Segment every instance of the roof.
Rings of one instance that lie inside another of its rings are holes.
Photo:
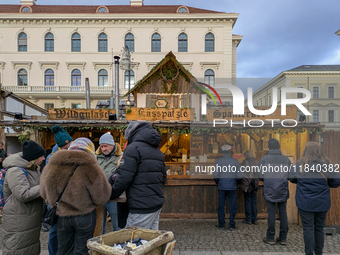
[[[340,65],[302,65],[300,66],[286,71],[289,71],[307,71],[340,71]]]
[[[132,14],[166,14],[177,13],[178,8],[183,5],[146,5],[142,6],[120,5],[110,5],[108,6],[104,6],[108,8],[108,13],[99,13],[102,14],[122,14],[127,13]],[[78,14],[83,14],[87,13],[89,14],[93,14],[97,13],[97,9],[102,6],[98,5],[94,6],[86,5],[31,5],[32,13],[56,13],[65,14],[69,13]],[[19,13],[22,5],[0,5],[0,13]],[[191,7],[185,6],[189,9],[189,13],[198,13],[202,14],[207,13],[225,13],[223,12],[213,11],[209,10]],[[30,15],[30,13],[25,13],[25,15]]]

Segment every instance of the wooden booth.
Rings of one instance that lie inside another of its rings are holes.
[[[322,131],[323,126],[317,123],[298,123],[295,127],[290,120],[283,123],[279,107],[271,116],[258,116],[251,114],[245,108],[245,115],[232,115],[232,108],[220,107],[208,109],[207,114],[203,119],[201,115],[201,94],[205,93],[202,87],[188,71],[177,61],[175,56],[171,52],[128,92],[133,94],[134,100],[134,107],[126,108],[126,121],[112,121],[107,118],[114,110],[91,110],[55,109],[51,110],[49,119],[34,119],[27,121],[14,122],[2,121],[1,126],[11,126],[23,130],[29,130],[29,138],[35,140],[49,150],[54,143],[50,128],[57,124],[66,129],[74,139],[81,137],[87,137],[91,139],[97,148],[100,136],[106,132],[110,132],[123,148],[125,143],[124,131],[131,120],[146,120],[162,135],[160,150],[164,153],[168,178],[164,189],[165,203],[160,217],[173,218],[217,218],[218,196],[217,187],[209,169],[221,155],[221,146],[227,143],[235,148],[234,158],[242,163],[243,159],[242,152],[250,149],[254,151],[258,161],[268,150],[267,143],[270,138],[275,138],[280,141],[282,153],[291,159],[293,165],[301,156],[306,142],[311,140],[319,142],[319,135]],[[296,185],[290,184],[290,195],[287,208],[289,222],[298,223],[298,213],[295,203],[295,193]],[[262,194],[263,187],[257,192],[258,218],[267,218],[267,210],[265,201]],[[237,218],[244,218],[244,207],[243,194],[237,190]],[[220,119],[238,121],[245,121],[246,125],[232,125],[226,124],[213,126],[213,119]],[[296,107],[287,107],[287,114],[284,119],[296,119]],[[252,122],[252,127],[247,124],[250,119],[257,119]],[[265,119],[277,119],[273,123]]]

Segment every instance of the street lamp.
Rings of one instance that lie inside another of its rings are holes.
[[[130,91],[130,84],[131,66],[131,54],[129,49],[127,45],[123,48],[121,64],[120,66],[122,70],[127,70],[128,72],[128,91]],[[128,95],[128,99],[126,102],[126,103],[129,107],[131,103],[130,98],[130,92]],[[124,86],[125,84],[125,79],[124,80]],[[125,78],[125,76],[123,77]]]

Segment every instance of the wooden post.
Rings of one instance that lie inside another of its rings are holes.
[[[96,215],[97,213],[96,221],[96,225],[93,237],[98,237],[96,236],[102,235],[103,229],[103,224],[105,219],[104,218],[104,206],[100,206],[96,208]]]

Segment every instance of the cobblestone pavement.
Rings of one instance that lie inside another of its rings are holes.
[[[279,244],[271,245],[263,243],[262,239],[265,235],[267,227],[267,220],[259,220],[259,225],[250,225],[242,224],[240,220],[236,220],[236,225],[237,229],[235,231],[221,230],[215,227],[217,220],[187,219],[161,219],[159,229],[172,231],[177,241],[175,251],[172,255],[192,255],[196,254],[227,255],[277,255],[290,253],[290,255],[303,254],[304,247],[302,231],[302,227],[296,224],[290,224],[287,241],[287,245],[283,246]],[[340,254],[340,228],[337,226],[337,233],[333,235],[325,235],[325,241],[324,254]],[[41,232],[41,244],[42,254],[48,254],[47,250],[48,232]],[[112,226],[110,222],[107,225],[107,231],[112,231]],[[276,232],[278,236],[279,225],[279,221],[276,222]],[[0,240],[2,244],[2,229],[0,224]],[[0,249],[3,248],[1,243]]]

